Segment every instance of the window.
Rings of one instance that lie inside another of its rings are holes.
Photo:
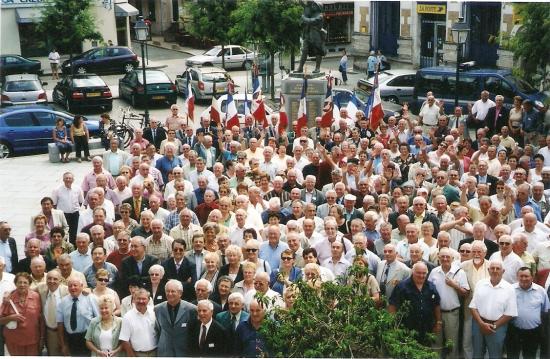
[[[418,84],[417,90],[418,96],[423,98],[428,91],[432,91],[435,97],[439,98],[443,97],[446,92],[446,87],[445,80],[443,75],[427,74],[420,74]]]
[[[192,70],[190,71],[191,75],[191,79],[194,81],[199,81],[199,76],[197,72]]]
[[[235,48],[232,48],[232,55],[243,55],[244,53],[241,48],[237,47],[233,47]]]
[[[494,76],[490,76],[485,80],[485,84],[484,89],[488,91],[493,95],[501,95],[508,99],[512,99],[515,95],[514,91],[508,83],[502,79]]]
[[[461,76],[459,79],[458,94],[459,99],[462,100],[476,101],[479,97],[480,90],[479,88],[480,78],[474,77],[465,77]],[[456,77],[448,77],[449,91],[449,97],[454,98],[455,94],[456,82]]]
[[[20,59],[16,57],[8,56],[10,57],[6,57],[5,60],[6,64],[17,64],[22,63],[21,59]]]
[[[402,87],[414,87],[415,77],[414,73],[410,75],[407,75],[399,76],[388,82],[387,86]]]
[[[39,81],[35,80],[19,80],[17,81],[9,82],[7,83],[5,88],[7,92],[24,92],[37,91],[41,89],[41,85]]]
[[[25,127],[34,126],[34,123],[32,118],[31,113],[16,113],[18,114],[13,114],[9,115],[5,118],[5,122],[7,126],[14,127]]]
[[[39,126],[51,127],[55,127],[56,118],[54,114],[53,113],[45,112],[35,112],[33,113],[36,119],[38,120]]]

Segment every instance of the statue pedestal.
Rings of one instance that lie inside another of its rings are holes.
[[[315,126],[315,118],[322,115],[326,93],[327,81],[324,71],[319,73],[309,73],[305,75],[308,81],[308,86],[306,96],[308,124],[310,128]],[[289,120],[288,132],[292,127],[292,121],[295,121],[298,115],[299,103],[302,91],[304,75],[303,73],[292,72],[289,76],[282,80],[281,87],[281,91],[285,98],[285,107]]]

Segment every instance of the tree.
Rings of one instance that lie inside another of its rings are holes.
[[[275,87],[274,84],[274,70],[275,62],[274,58],[276,53],[282,51],[296,49],[300,47],[301,22],[301,15],[303,11],[303,7],[299,3],[294,0],[251,0],[241,2],[238,8],[231,14],[231,22],[234,24],[230,30],[230,34],[231,38],[238,42],[259,44],[260,49],[264,50],[270,54],[270,66],[268,66],[271,85],[271,99],[274,100]]]
[[[512,38],[509,45],[513,52],[516,60],[521,59],[522,65],[518,69],[520,75],[528,81],[540,80],[541,75],[536,72],[544,73],[549,62],[550,46],[550,3],[539,2],[539,3],[530,2],[528,3],[514,3],[514,10],[518,17],[522,19],[522,26],[514,38]]]
[[[84,40],[102,40],[102,36],[97,30],[97,22],[94,18],[91,12],[91,8],[96,1],[91,0],[46,0],[47,6],[43,9],[41,21],[38,25],[39,30],[44,33],[49,35],[51,43],[64,52],[68,52],[72,56],[73,53],[81,51],[81,45]]]
[[[325,283],[315,286],[302,281],[296,283],[297,293],[296,300],[290,310],[276,309],[274,315],[266,318],[261,328],[268,350],[268,355],[278,357],[384,357],[425,359],[438,357],[437,353],[430,348],[422,345],[414,339],[414,333],[401,327],[400,322],[403,312],[393,315],[378,306],[367,294],[368,290],[362,279],[369,269],[354,266],[351,271],[350,280],[346,286],[333,283]]]
[[[225,52],[225,44],[229,43],[230,39],[229,35],[230,21],[229,21],[231,12],[235,9],[237,4],[236,0],[199,0],[190,3],[189,10],[192,20],[188,29],[191,34],[198,38],[205,40],[210,40],[221,44],[222,54]],[[225,68],[225,56],[222,56],[222,67]]]

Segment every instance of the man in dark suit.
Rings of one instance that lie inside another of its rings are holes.
[[[218,322],[213,319],[213,305],[211,301],[207,300],[200,300],[197,305],[198,319],[191,322],[189,330],[189,346],[188,355],[195,357],[222,357],[227,356],[227,334],[224,328]]]
[[[233,352],[232,345],[235,339],[235,333],[236,329],[240,323],[244,322],[249,319],[249,315],[244,309],[244,298],[242,294],[236,292],[229,295],[228,300],[229,310],[218,313],[215,318],[224,328],[229,335],[228,346],[228,352]]]
[[[11,273],[15,273],[18,263],[18,259],[17,246],[14,238],[10,237],[11,227],[8,222],[4,221],[0,221],[0,254],[4,257],[6,265],[5,271]]]
[[[198,137],[194,134],[193,128],[192,126],[188,126],[185,130],[185,135],[180,138],[178,137],[182,143],[183,144],[188,144],[192,150],[194,148],[198,141]]]
[[[150,282],[148,272],[151,266],[158,263],[158,259],[153,256],[145,254],[145,238],[138,236],[131,238],[130,251],[130,256],[124,259],[121,266],[120,277],[119,296],[124,297],[128,295],[128,279],[132,276],[139,276],[141,279],[141,284],[144,288],[149,286]]]
[[[487,173],[488,169],[488,165],[486,161],[482,160],[480,160],[478,164],[478,174],[474,177],[476,177],[478,184],[488,184],[489,186],[489,195],[493,195],[496,194],[496,187],[498,179],[498,178],[495,177]]]
[[[428,222],[428,221],[432,223],[434,227],[434,231],[433,236],[437,237],[439,230],[439,224],[440,226],[439,220],[435,214],[428,212],[427,208],[426,200],[422,197],[419,196],[414,198],[413,203],[413,211],[409,210],[407,214],[410,220],[410,223],[415,223],[415,217],[422,217],[422,223]]]
[[[183,239],[175,239],[172,243],[172,256],[164,261],[162,265],[165,271],[164,278],[168,280],[173,279],[180,281],[183,285],[183,298],[189,301],[194,299],[193,288],[191,281],[191,274],[189,262],[185,256],[186,244]]]
[[[142,211],[149,207],[148,201],[143,195],[143,185],[137,182],[131,185],[131,189],[132,193],[132,197],[126,199],[121,203],[128,203],[132,208],[130,215],[131,218],[139,222],[140,220],[140,215]]]
[[[188,350],[190,337],[189,334],[189,327],[190,323],[196,321],[197,313],[197,307],[190,303],[181,299],[183,292],[183,288],[182,283],[177,280],[171,279],[166,283],[165,290],[167,301],[155,306],[156,328],[158,341],[157,348],[157,355],[161,357],[182,357],[189,356]]]
[[[159,121],[155,118],[150,118],[150,127],[143,129],[143,137],[151,143],[154,144],[157,151],[160,147],[161,142],[167,138],[166,130],[162,127],[158,127]]]
[[[207,280],[203,278],[198,280],[194,285],[196,299],[190,303],[197,305],[201,300],[209,300],[212,305],[213,311],[214,316],[223,311],[221,305],[209,299],[213,291],[213,287],[211,283]]]
[[[316,206],[320,206],[321,204],[325,203],[325,197],[323,193],[319,190],[315,188],[317,180],[315,176],[311,175],[307,175],[304,182],[304,186],[305,188],[301,190],[301,200],[307,203],[312,203],[316,205]]]
[[[498,94],[495,98],[495,102],[496,106],[490,108],[487,113],[485,117],[485,124],[488,130],[487,135],[489,138],[494,135],[500,133],[500,129],[504,126],[508,126],[509,111],[504,105],[504,97]]]

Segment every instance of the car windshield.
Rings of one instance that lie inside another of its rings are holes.
[[[86,78],[77,78],[73,79],[73,83],[75,87],[83,87],[102,86],[106,86],[103,80],[99,77],[90,77]]]
[[[510,83],[514,84],[520,92],[524,93],[525,94],[532,94],[537,92],[537,90],[530,85],[530,84],[523,80],[515,77],[511,75],[507,75],[503,77]]]
[[[209,50],[205,52],[204,51],[204,55],[211,56],[217,56],[218,52],[219,54],[220,49],[218,48],[213,48]]]
[[[217,81],[225,81],[226,79],[226,75],[223,73],[211,73],[207,74],[203,74],[203,81],[207,81],[210,82],[214,81],[214,78]]]
[[[151,83],[163,83],[170,82],[170,81],[166,74],[162,72],[158,71],[153,71],[149,72],[150,71],[146,72],[146,79],[148,84]],[[138,72],[138,81],[143,84],[143,79],[142,72]]]
[[[20,81],[12,82],[7,83],[6,87],[6,91],[11,92],[16,92],[35,91],[40,90],[41,86],[39,82],[40,81],[32,80],[28,80],[24,81]]]

